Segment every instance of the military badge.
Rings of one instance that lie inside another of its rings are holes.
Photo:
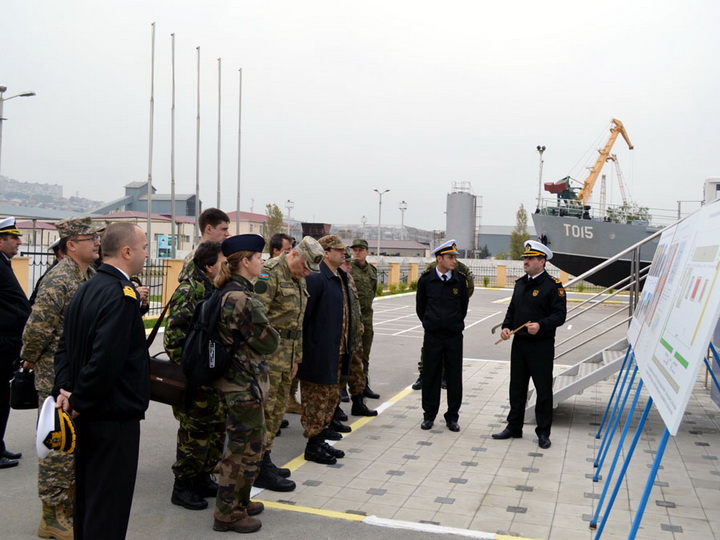
[[[565,289],[563,288],[559,288],[558,291],[559,296],[561,297],[565,297]]]
[[[123,287],[123,294],[128,297],[133,298],[131,299],[137,300],[137,294],[135,290],[132,286],[127,286]]]
[[[539,295],[539,290],[533,290],[533,294],[532,292],[533,297],[535,297]]]
[[[453,293],[454,295],[458,295],[459,294],[459,290],[457,288],[453,288]]]

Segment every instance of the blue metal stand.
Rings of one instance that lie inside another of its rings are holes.
[[[621,401],[624,408],[628,395],[631,390],[632,384],[626,387],[627,379],[630,372],[630,368],[634,363],[634,352],[630,356],[630,361],[626,370],[622,378],[622,382],[619,388],[618,394],[610,418],[610,424],[601,444],[594,465],[598,470],[598,474],[613,438],[622,410],[620,406]],[[636,364],[633,373],[633,379],[637,369]]]
[[[655,478],[670,435],[669,430],[665,428],[648,478],[638,509],[636,513],[628,539],[629,540],[634,540],[644,513],[650,493],[654,484]]]
[[[602,429],[603,429],[611,404],[613,401],[620,381],[620,377],[618,377],[613,388],[612,392],[604,413],[599,427],[595,437],[597,439],[601,438]],[[628,359],[630,358],[631,347],[629,344],[620,370],[621,374],[626,368],[626,364],[628,363]]]

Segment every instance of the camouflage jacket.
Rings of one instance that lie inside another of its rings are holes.
[[[261,293],[256,293],[256,298],[262,302],[269,322],[280,333],[280,345],[276,352],[268,356],[268,360],[272,369],[279,371],[290,371],[295,363],[299,364],[302,360],[302,326],[308,295],[305,279],[293,279],[284,253],[279,256],[268,260],[263,267],[263,273],[259,279],[260,286],[256,286],[256,291],[266,289]]]
[[[186,280],[195,273],[197,269],[194,260],[194,256],[195,250],[193,250],[185,257],[181,271],[178,277],[178,281],[181,282]]]
[[[359,299],[359,295],[357,287],[353,277],[351,274],[347,274],[348,278],[348,286],[350,290],[350,294],[352,295],[352,311],[351,316],[352,326],[351,331],[356,347],[356,351],[359,351],[362,343],[361,339],[364,332],[364,326],[362,323],[360,302]]]
[[[71,299],[82,283],[89,279],[96,273],[92,266],[84,273],[76,262],[70,257],[65,257],[46,275],[39,289],[29,318],[23,332],[23,345],[21,353],[21,359],[35,365],[35,383],[37,390],[43,394],[50,394],[53,388],[55,375],[54,370],[54,357],[62,332],[65,313]]]
[[[372,321],[373,310],[372,307],[373,300],[376,294],[378,284],[377,269],[371,264],[366,262],[365,266],[361,267],[357,261],[353,261],[350,272],[356,285],[362,314],[365,323],[368,319]]]
[[[232,278],[243,290],[232,290],[223,294],[222,308],[218,324],[218,333],[226,346],[232,346],[238,336],[239,343],[235,350],[235,355],[229,381],[225,380],[215,387],[224,392],[249,392],[254,397],[261,400],[266,397],[269,389],[269,376],[270,368],[265,356],[275,352],[279,344],[279,334],[269,323],[262,303],[255,297],[252,284],[241,276],[234,274]],[[245,386],[245,381],[249,381],[249,388]]]
[[[456,270],[465,277],[468,291],[468,298],[472,296],[474,292],[474,275],[468,266],[457,260],[457,266]],[[438,262],[434,261],[426,265],[426,271],[436,268]]]
[[[181,274],[182,278],[171,299],[168,309],[168,316],[163,341],[164,347],[171,361],[179,365],[181,360],[182,351],[191,323],[192,317],[196,307],[200,301],[210,295],[214,288],[207,275],[193,265],[192,271],[187,275]]]

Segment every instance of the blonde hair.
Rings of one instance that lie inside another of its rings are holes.
[[[217,275],[214,280],[214,285],[219,289],[223,288],[230,280],[233,273],[239,273],[240,264],[243,259],[249,259],[257,252],[251,251],[239,251],[231,254],[222,262]]]

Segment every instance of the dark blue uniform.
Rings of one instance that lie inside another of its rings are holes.
[[[464,319],[467,313],[469,300],[466,276],[456,270],[452,271],[450,279],[443,281],[434,268],[423,273],[418,281],[416,300],[416,312],[424,327],[423,351],[423,372],[422,403],[425,420],[434,420],[439,410],[441,387],[441,376],[444,364],[447,384],[447,397],[448,409],[444,416],[447,422],[457,422],[462,398],[462,367]]]
[[[79,414],[76,420],[78,439],[76,454],[76,501],[74,519],[75,538],[124,538],[127,530],[137,470],[140,430],[140,423],[149,404],[149,357],[137,293],[131,282],[115,267],[103,263],[95,276],[80,287],[68,306],[64,323],[64,330],[55,358],[56,381],[54,395],[62,388],[71,392],[70,404]]]
[[[552,394],[552,375],[554,355],[554,341],[556,328],[564,323],[566,315],[566,300],[565,291],[560,281],[544,271],[532,280],[526,275],[516,281],[512,298],[501,327],[513,330],[529,321],[539,323],[540,328],[537,334],[531,336],[525,327],[514,335],[511,352],[510,404],[511,408],[507,418],[509,430],[515,434],[520,434],[523,428],[529,381],[531,377],[537,392],[536,408],[536,434],[549,436],[552,422],[553,399]]]

